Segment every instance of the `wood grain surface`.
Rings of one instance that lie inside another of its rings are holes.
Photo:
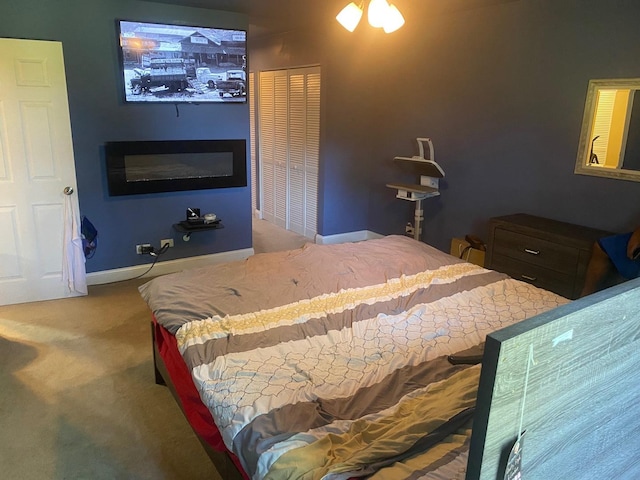
[[[487,339],[478,395],[478,404],[473,430],[467,479],[503,479],[506,455],[521,431],[525,431],[522,450],[522,479],[640,479],[640,278],[571,303],[489,335]]]

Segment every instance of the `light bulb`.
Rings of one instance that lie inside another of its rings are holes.
[[[371,0],[368,10],[368,18],[369,24],[373,27],[378,28],[383,27],[390,7],[386,0]]]
[[[336,17],[336,20],[346,29],[351,32],[353,32],[359,23],[363,14],[363,10],[353,2],[344,7],[341,11]]]
[[[401,13],[395,5],[390,5],[387,12],[383,27],[385,33],[391,33],[397,30],[405,24],[405,20]]]

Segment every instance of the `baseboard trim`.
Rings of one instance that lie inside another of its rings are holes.
[[[253,248],[245,249],[177,259],[164,261],[158,261],[149,273],[149,278],[160,275],[177,272],[190,268],[198,267],[213,264],[239,260],[243,260],[254,254]],[[138,265],[116,269],[87,273],[87,285],[97,285],[133,279],[148,270],[152,263],[147,264]]]
[[[315,237],[315,244],[332,244],[352,242],[356,242],[380,238],[385,236],[368,230],[363,230],[361,231],[357,231],[325,236],[318,234]]]
[[[158,261],[149,274],[149,278],[156,276],[180,271],[201,266],[245,259],[254,254],[253,248],[239,250],[164,261]],[[87,273],[87,285],[98,285],[132,279],[146,272],[153,263],[138,265],[109,270]],[[315,244],[332,244],[363,241],[383,237],[383,235],[367,230],[364,230],[325,236],[316,233]]]

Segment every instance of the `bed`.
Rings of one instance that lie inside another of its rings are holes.
[[[167,383],[223,478],[295,478],[454,479],[491,471],[476,478],[491,478],[507,464],[502,451],[514,440],[513,427],[494,434],[493,401],[502,397],[493,390],[501,349],[491,335],[523,325],[526,318],[538,319],[573,305],[555,294],[461,260],[405,236],[390,236],[365,242],[330,245],[309,244],[298,250],[255,255],[243,261],[203,267],[155,278],[139,288],[153,315],[152,325],[157,382]],[[482,455],[493,447],[501,454]],[[479,368],[483,353],[485,368]]]

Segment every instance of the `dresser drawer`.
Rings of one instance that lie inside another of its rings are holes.
[[[494,254],[512,258],[519,261],[536,265],[561,273],[571,274],[575,274],[577,264],[579,257],[579,249],[552,242],[533,236],[515,232],[502,228],[496,228],[494,235]]]
[[[575,272],[563,273],[546,268],[530,263],[520,261],[513,258],[504,256],[496,253],[493,258],[492,268],[496,270],[504,273],[517,280],[521,280],[539,287],[556,293],[567,298],[574,297]]]
[[[612,234],[605,231],[522,213],[490,218],[488,245],[485,264],[488,268],[506,273],[516,279],[523,280],[571,299],[579,298],[581,292],[593,244],[601,237]]]

